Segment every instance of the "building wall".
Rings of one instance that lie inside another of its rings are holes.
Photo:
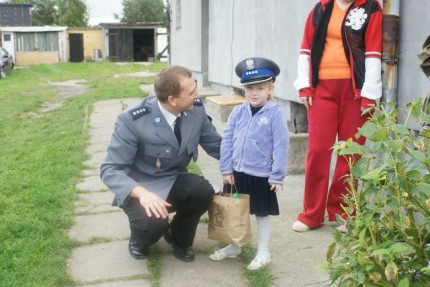
[[[425,97],[430,91],[430,82],[424,75],[419,66],[417,55],[421,49],[423,43],[426,37],[430,35],[430,18],[429,14],[430,8],[430,1],[426,0],[420,0],[404,1],[400,0],[400,55],[398,75],[398,107],[404,109],[407,103],[421,97]],[[399,122],[404,122],[407,113],[402,112],[399,118]],[[418,129],[419,125],[412,121],[410,126],[414,128]]]
[[[3,48],[5,48],[16,60],[15,49],[15,34],[12,32],[1,32],[2,42],[1,40],[2,44]],[[5,39],[6,37],[7,39],[7,40]]]
[[[95,49],[99,49],[101,51],[103,47],[102,40],[102,29],[100,28],[69,28],[68,30],[68,34],[72,33],[72,34],[76,33],[77,34],[83,34],[84,56],[84,60],[95,60],[94,57],[95,56],[94,51]],[[67,53],[67,58],[70,59],[70,53],[69,48],[68,46]]]
[[[59,51],[44,52],[34,51],[28,52],[30,51],[23,52],[17,51],[16,54],[16,60],[15,64],[18,66],[23,66],[37,64],[48,64],[59,63],[60,61]]]
[[[207,16],[204,20],[204,15],[207,15],[208,7],[208,0],[197,1],[189,0],[173,0],[171,3],[171,17],[173,21],[170,28],[171,34],[171,45],[170,50],[173,51],[170,56],[170,63],[185,66],[193,71],[200,86],[207,84],[207,74],[208,62],[207,58],[208,50],[207,46],[208,42],[207,24],[204,25],[205,21],[207,22]],[[178,8],[179,2],[181,7],[180,19],[179,20]],[[178,22],[180,20],[180,26]]]

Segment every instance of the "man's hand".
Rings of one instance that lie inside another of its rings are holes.
[[[147,190],[141,186],[136,186],[132,191],[130,195],[133,197],[138,198],[141,205],[145,210],[148,217],[150,217],[153,215],[157,218],[167,218],[169,214],[167,208],[172,206],[170,204],[161,198],[157,195]]]

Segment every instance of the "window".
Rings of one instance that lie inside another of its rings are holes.
[[[11,35],[9,34],[4,34],[3,37],[4,42],[12,41],[11,40]]]
[[[16,38],[15,42],[17,51],[59,51],[58,42],[58,32],[45,32],[33,33],[27,32],[25,33],[16,33]]]

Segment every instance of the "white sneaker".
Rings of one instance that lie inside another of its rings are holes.
[[[271,263],[271,259],[270,257],[266,259],[264,259],[254,258],[253,260],[247,267],[248,270],[257,270]]]
[[[209,256],[210,259],[214,261],[219,261],[223,260],[227,258],[236,258],[240,253],[241,252],[237,253],[227,254],[222,251],[224,250],[218,250],[216,251],[210,255]]]
[[[310,230],[310,227],[304,223],[298,220],[292,225],[292,230],[298,232],[306,232]]]

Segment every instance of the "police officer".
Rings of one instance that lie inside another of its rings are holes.
[[[192,247],[200,216],[206,212],[211,202],[214,191],[209,182],[202,177],[188,172],[187,167],[191,160],[197,161],[199,143],[210,156],[219,159],[221,138],[208,118],[198,94],[196,83],[189,69],[179,66],[170,66],[163,69],[158,75],[154,84],[156,96],[147,98],[141,103],[122,112],[118,117],[106,157],[101,166],[101,179],[115,195],[114,205],[121,207],[129,218],[131,233],[129,244],[129,252],[135,259],[142,259],[148,256],[150,246],[155,243],[164,235],[165,240],[173,246],[173,253],[175,257],[185,262],[195,261]],[[169,224],[168,215],[172,212],[177,212]]]

